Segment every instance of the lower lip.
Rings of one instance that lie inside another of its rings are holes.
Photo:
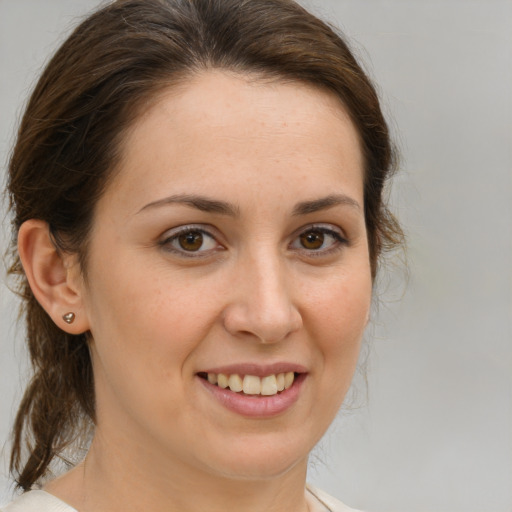
[[[236,413],[244,416],[256,418],[256,417],[263,418],[272,417],[283,413],[291,407],[298,399],[304,381],[306,377],[305,372],[297,375],[291,387],[275,395],[270,396],[254,395],[246,395],[222,388],[209,382],[201,377],[197,377],[208,391],[226,408]]]

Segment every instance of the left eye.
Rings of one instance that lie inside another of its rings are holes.
[[[331,229],[320,227],[313,227],[299,234],[299,236],[292,242],[291,247],[297,249],[313,252],[327,252],[331,249],[335,248],[339,245],[348,242],[338,233]]]
[[[174,252],[185,254],[188,253],[202,253],[216,249],[219,245],[213,236],[203,230],[197,229],[186,229],[168,237],[163,241],[162,245]]]

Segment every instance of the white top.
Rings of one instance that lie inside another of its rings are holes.
[[[25,493],[2,509],[1,508],[0,512],[77,512],[77,510],[51,494],[42,490],[34,490]],[[321,490],[308,486],[309,493],[307,495],[308,502],[311,512],[359,512],[348,507],[336,499]]]
[[[76,512],[78,511],[59,499],[43,490],[34,490],[25,493],[3,508],[0,512]]]

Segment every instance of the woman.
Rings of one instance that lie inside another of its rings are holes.
[[[373,282],[382,250],[400,242],[401,231],[383,203],[382,189],[394,166],[389,136],[374,89],[341,38],[291,0],[119,0],[94,13],[76,29],[47,66],[26,108],[10,163],[9,188],[17,245],[11,271],[19,277],[34,375],[21,403],[15,424],[11,468],[19,487],[27,492],[3,511],[231,510],[344,511],[351,509],[323,493],[306,487],[307,456],[337,414],[355,370],[363,331],[368,321]],[[51,467],[83,442],[88,450],[84,460],[55,479]]]

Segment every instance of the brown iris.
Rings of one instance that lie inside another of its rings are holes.
[[[300,235],[300,241],[302,246],[307,249],[312,250],[316,250],[321,248],[324,242],[325,236],[321,231],[309,231]]]
[[[178,236],[178,240],[180,247],[186,251],[198,251],[203,244],[203,234],[198,231],[192,231],[183,233]]]

